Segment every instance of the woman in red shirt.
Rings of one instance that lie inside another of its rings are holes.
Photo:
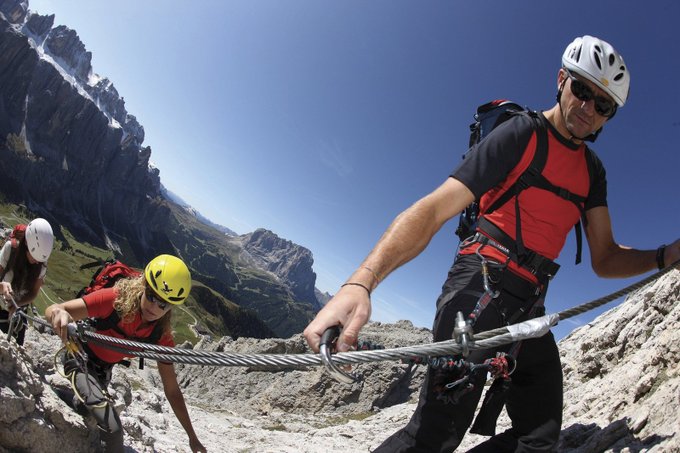
[[[108,318],[115,310],[120,322],[114,328],[97,331],[101,334],[121,338],[140,340],[150,337],[154,331],[159,329],[162,333],[155,345],[174,346],[171,328],[171,307],[185,303],[191,288],[191,275],[185,263],[177,257],[169,255],[160,255],[148,263],[143,276],[119,280],[114,287],[96,291],[83,297],[48,307],[44,315],[61,338],[66,344],[68,324],[85,318]],[[75,362],[67,361],[64,365],[65,373],[75,372],[75,386],[87,409],[97,420],[98,425],[102,430],[101,439],[106,452],[123,452],[123,431],[119,417],[102,390],[107,388],[111,378],[111,371],[114,365],[128,356],[91,343],[84,345],[88,356],[87,373]],[[178,420],[185,430],[189,438],[191,450],[196,453],[206,451],[194,432],[185,402],[172,363],[157,362],[165,394]]]

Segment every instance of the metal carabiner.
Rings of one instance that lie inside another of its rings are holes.
[[[338,338],[340,334],[340,326],[334,326],[327,329],[324,333],[321,338],[319,349],[322,362],[331,376],[337,381],[347,384],[351,384],[359,380],[355,376],[344,371],[336,366],[331,357],[332,345]]]
[[[479,257],[481,261],[482,273],[484,289],[491,297],[495,299],[500,295],[500,291],[494,290],[491,288],[490,281],[490,277],[488,265],[489,261],[486,257],[481,254],[480,252],[481,246],[474,253]]]
[[[457,342],[461,345],[462,349],[462,356],[467,357],[470,352],[470,344],[473,340],[473,332],[471,324],[466,321],[461,311],[457,311],[456,318],[454,330],[454,337]]]
[[[4,297],[5,301],[11,303],[14,309],[12,316],[8,320],[7,341],[10,342],[12,337],[19,332],[21,327],[23,314],[15,300],[13,296],[10,294]]]

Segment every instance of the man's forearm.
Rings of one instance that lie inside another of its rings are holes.
[[[400,214],[391,224],[366,259],[352,277],[361,278],[366,281],[366,270],[372,271],[372,280],[382,280],[394,270],[419,255],[427,246],[436,232],[441,228],[442,224],[437,221],[434,211],[427,201],[427,198],[419,201]],[[371,290],[380,282],[371,282]],[[360,273],[364,275],[356,275]]]

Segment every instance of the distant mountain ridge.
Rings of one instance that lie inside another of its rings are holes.
[[[165,198],[179,205],[187,210],[187,212],[191,213],[202,223],[230,236],[237,236],[237,233],[227,227],[215,223],[203,215],[201,213],[186,202],[178,195],[169,190],[161,184],[161,192]]]
[[[140,266],[158,253],[171,253],[181,256],[191,268],[193,276],[231,301],[254,310],[277,336],[287,336],[301,331],[320,306],[313,295],[316,277],[312,269],[313,257],[308,250],[281,239],[273,233],[255,232],[242,238],[227,228],[217,226],[185,203],[180,203],[160,184],[160,170],[150,165],[151,147],[143,146],[144,128],[125,108],[125,103],[111,81],[94,73],[91,66],[91,56],[75,31],[63,26],[54,27],[54,15],[44,16],[31,13],[26,0],[0,0],[0,156],[0,190],[8,200],[25,204],[30,210],[48,219],[60,235],[58,225],[64,225],[80,240],[110,249],[133,265]],[[253,234],[262,241],[252,243]]]

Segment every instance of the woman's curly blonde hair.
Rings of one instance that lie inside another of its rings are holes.
[[[146,287],[144,276],[143,275],[136,278],[127,278],[118,280],[114,286],[119,294],[114,302],[114,308],[118,313],[123,322],[132,322],[137,314],[141,309],[141,299]],[[164,335],[171,334],[171,320],[172,310],[168,310],[157,322],[162,326],[162,331]]]

